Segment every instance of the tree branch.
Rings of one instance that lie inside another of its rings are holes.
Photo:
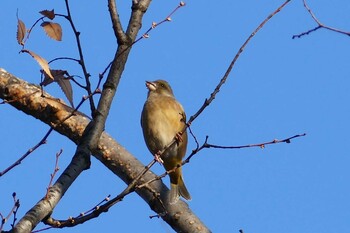
[[[116,36],[118,44],[121,44],[127,41],[126,36],[122,27],[118,13],[117,8],[117,6],[115,0],[108,0],[108,10],[109,10],[112,23],[115,36]]]
[[[206,107],[210,105],[213,100],[215,99],[216,95],[220,90],[223,84],[225,83],[229,76],[236,62],[244,50],[247,45],[260,29],[262,29],[265,24],[274,16],[284,8],[290,1],[291,0],[286,0],[284,3],[273,12],[265,18],[265,20],[259,24],[259,26],[255,29],[241,46],[231,62],[224,75],[221,79],[219,83],[215,88],[213,92],[211,93],[209,98],[205,100],[203,104],[199,110],[193,115],[189,118],[188,124],[190,124],[204,111]]]
[[[292,39],[298,38],[302,38],[301,37],[309,34],[318,30],[322,28],[339,33],[349,36],[350,36],[350,32],[348,32],[332,27],[326,25],[320,22],[320,21],[316,16],[308,5],[306,1],[307,0],[303,0],[303,3],[305,8],[308,12],[312,18],[317,24],[318,26],[305,32],[301,33],[297,35],[293,35]]]
[[[78,32],[73,21],[71,14],[68,0],[65,0],[65,3],[67,12],[67,16],[64,17],[69,21],[69,22],[74,33],[78,50],[79,56],[79,64],[81,65],[84,75],[86,84],[86,88],[87,92],[90,97],[89,100],[90,104],[91,114],[93,114],[95,110],[95,106],[93,98],[91,95],[92,91],[91,90],[90,75],[87,71],[84,58],[83,51],[80,40],[80,32]]]

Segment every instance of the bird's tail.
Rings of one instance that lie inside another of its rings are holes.
[[[177,202],[180,196],[187,200],[191,200],[191,197],[184,183],[182,176],[180,176],[178,182],[178,184],[171,183],[170,198],[170,204],[173,204]]]

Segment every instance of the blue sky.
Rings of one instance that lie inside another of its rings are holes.
[[[295,139],[292,143],[268,146],[264,149],[256,148],[233,150],[207,149],[198,154],[183,168],[185,181],[192,196],[189,206],[213,232],[237,232],[241,228],[245,233],[347,232],[349,228],[348,218],[350,214],[349,159],[350,82],[348,65],[350,50],[348,37],[322,29],[308,36],[292,40],[293,36],[316,26],[300,1],[292,1],[259,32],[245,49],[224,86],[214,101],[192,125],[192,129],[201,143],[208,134],[210,143],[222,145],[243,145],[280,139],[306,132],[306,137]],[[239,1],[223,0],[219,4],[190,1],[172,17],[172,21],[152,31],[149,39],[143,40],[134,46],[117,92],[105,130],[146,165],[152,158],[144,143],[140,125],[140,115],[146,96],[145,80],[165,79],[170,82],[177,98],[183,105],[188,116],[195,113],[217,84],[240,46],[263,19],[280,5],[283,1]],[[62,147],[63,151],[59,162],[61,171],[68,165],[76,145],[54,132],[48,142],[12,171],[0,179],[0,212],[4,214],[12,207],[12,192],[16,192],[21,204],[18,214],[19,218],[44,195],[54,166],[55,155]],[[40,83],[39,66],[27,54],[17,54],[20,49],[15,38],[16,30],[16,10],[28,28],[39,16],[39,10],[54,8],[56,13],[65,13],[63,1],[15,1],[4,0],[0,3],[2,10],[0,17],[1,45],[0,66],[15,75],[32,83]],[[105,1],[92,1],[83,5],[77,1],[71,1],[72,14],[81,37],[88,69],[94,81],[113,57],[116,45]],[[116,196],[126,185],[106,169],[96,159],[92,159],[91,169],[83,173],[68,191],[55,210],[54,217],[64,219],[89,209],[109,194]],[[115,229],[121,232],[173,232],[161,219],[148,219],[154,212],[135,194],[131,194],[120,203],[98,218],[76,227],[52,232],[100,232]],[[7,105],[0,105],[0,143],[1,147],[0,170],[5,168],[38,142],[49,127]],[[78,57],[72,33],[65,20],[57,19],[63,25],[63,42],[56,42],[46,37],[41,28],[36,28],[26,46],[48,60],[62,56]],[[309,4],[322,23],[349,31],[350,2],[345,0],[327,1],[310,1]],[[178,1],[153,1],[145,17],[141,32],[146,31],[153,21],[161,21],[179,2]],[[78,67],[70,62],[56,62],[52,68],[68,70],[72,74],[82,75]],[[128,21],[130,1],[119,1],[118,5],[124,27]],[[48,86],[47,91],[58,98],[66,99],[57,86]],[[75,87],[74,91],[75,104],[79,101],[83,93]],[[151,169],[158,174],[163,173],[163,168],[158,164]],[[194,140],[189,140],[188,152],[195,147]],[[89,106],[85,105],[82,110],[87,112]]]

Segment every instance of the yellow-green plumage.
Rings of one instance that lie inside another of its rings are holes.
[[[153,82],[146,82],[146,85],[149,90],[147,99],[144,105],[141,117],[141,124],[145,141],[148,148],[153,155],[164,149],[175,137],[178,133],[182,131],[186,122],[184,110],[181,104],[177,102],[170,86],[165,80],[158,80]],[[182,160],[186,153],[187,143],[187,132],[185,131],[181,136],[181,140],[179,140],[175,143],[162,154],[161,157],[164,166],[167,171],[174,169],[177,165],[181,164]],[[179,198],[181,196],[188,200],[192,199],[183,181],[181,166],[173,172],[169,174],[171,186],[170,191],[170,203],[175,203]]]

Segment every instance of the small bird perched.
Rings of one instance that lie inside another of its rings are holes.
[[[157,157],[162,150],[175,138],[176,142],[171,146],[161,155],[160,160],[163,164],[165,169],[168,171],[173,169],[177,166],[181,164],[182,160],[185,155],[187,147],[187,132],[181,133],[186,123],[186,118],[184,110],[182,106],[175,98],[172,90],[168,82],[161,80],[150,82],[146,80],[146,86],[149,90],[147,99],[144,105],[141,117],[141,124],[145,141],[150,152]],[[170,193],[170,203],[172,204],[176,202],[179,198],[181,196],[187,200],[192,199],[184,183],[182,176],[182,170],[180,166],[179,168],[169,174],[171,186]]]

